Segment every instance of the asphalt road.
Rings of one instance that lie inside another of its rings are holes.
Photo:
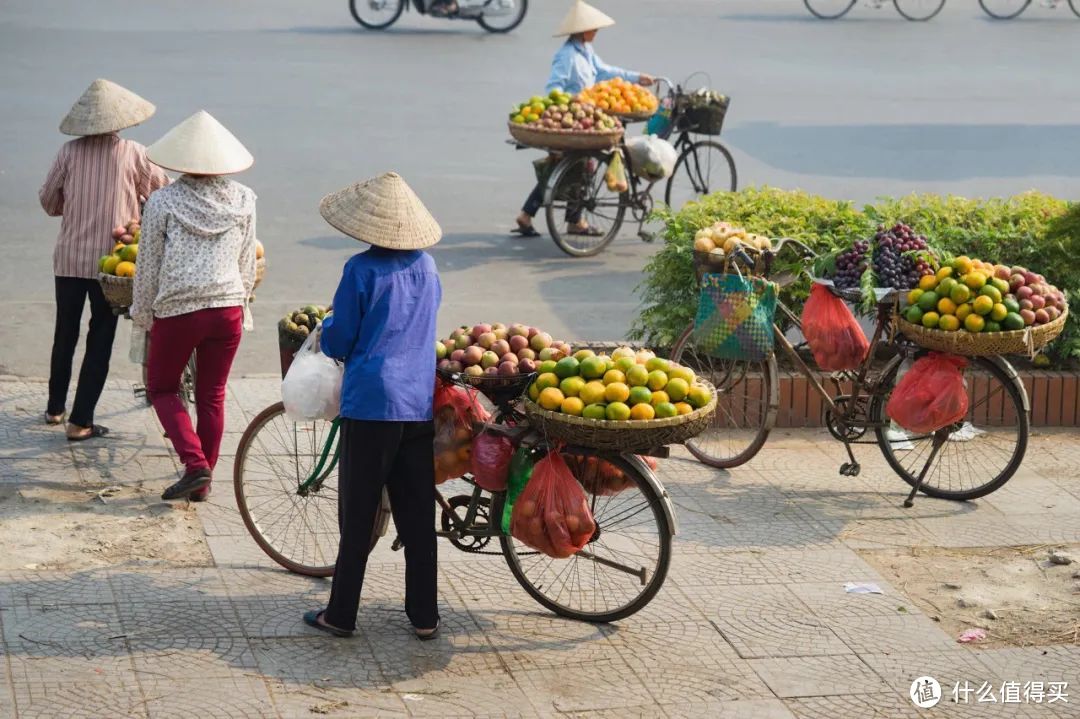
[[[471,23],[436,21],[409,13],[387,33],[369,33],[353,23],[344,0],[143,2],[3,0],[0,11],[0,302],[5,320],[0,331],[0,372],[45,376],[52,326],[51,251],[58,223],[41,213],[35,194],[58,146],[66,139],[54,128],[83,88],[96,76],[108,77],[152,99],[160,110],[150,122],[126,134],[148,144],[196,109],[207,108],[246,142],[258,161],[241,179],[259,194],[259,234],[268,248],[269,271],[257,303],[257,331],[244,342],[237,367],[243,373],[273,372],[276,367],[275,320],[289,307],[330,297],[344,260],[359,247],[324,224],[316,211],[320,196],[355,180],[396,168],[415,188],[445,228],[446,238],[435,251],[445,284],[444,327],[483,320],[527,321],[567,338],[612,338],[624,334],[634,316],[642,265],[652,250],[628,232],[607,253],[586,261],[563,257],[549,240],[513,241],[504,234],[531,184],[530,154],[507,147],[503,122],[509,105],[540,90],[558,42],[550,36],[569,2],[535,0],[523,27],[508,36],[490,36]],[[915,191],[984,195],[1040,189],[1068,197],[1080,195],[1079,133],[1080,91],[1075,64],[1080,22],[1065,9],[1032,8],[1021,20],[1003,24],[985,18],[974,1],[952,1],[938,18],[927,24],[906,23],[892,8],[857,7],[844,21],[814,21],[797,0],[608,0],[599,4],[618,18],[618,26],[601,33],[596,47],[607,61],[678,79],[700,69],[734,99],[722,140],[734,150],[742,183],[794,187],[858,201]],[[130,376],[125,328],[118,339],[117,375]]]

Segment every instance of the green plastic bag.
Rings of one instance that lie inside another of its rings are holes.
[[[532,475],[535,462],[532,455],[532,450],[524,447],[519,447],[512,457],[508,474],[506,496],[501,523],[503,534],[510,534],[510,523],[513,504],[529,482]]]

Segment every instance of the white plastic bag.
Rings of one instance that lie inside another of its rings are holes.
[[[654,135],[646,135],[628,139],[626,143],[635,174],[648,179],[657,180],[672,176],[678,157],[678,153],[672,144]]]
[[[311,333],[297,352],[287,374],[282,383],[282,399],[287,417],[293,421],[309,421],[317,419],[332,420],[337,417],[340,410],[340,398],[343,374],[343,367],[318,349],[316,340],[318,331]]]
[[[147,332],[134,324],[132,326],[129,350],[129,359],[132,363],[139,364],[146,364],[147,358],[146,354],[147,338]]]

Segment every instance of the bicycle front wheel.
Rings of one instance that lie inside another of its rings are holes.
[[[837,19],[848,13],[856,5],[856,0],[804,0],[804,4],[811,13],[820,19]]]
[[[894,4],[899,14],[909,21],[927,21],[938,15],[945,5],[945,0],[894,0]]]
[[[239,441],[234,464],[234,489],[240,515],[250,534],[267,555],[286,569],[306,576],[327,577],[333,574],[339,543],[336,447],[330,447],[319,479],[305,492],[300,488],[317,468],[329,440],[332,423],[321,421],[294,423],[286,417],[283,404],[279,402],[262,411],[250,424]]]
[[[682,153],[677,161],[672,175],[668,180],[665,193],[665,203],[675,211],[680,210],[688,202],[697,200],[711,192],[722,191],[735,191],[737,186],[737,177],[734,159],[726,148],[718,142],[709,140],[696,142],[692,144]]]
[[[717,409],[708,429],[684,444],[693,456],[703,463],[714,467],[728,469],[745,464],[757,454],[767,439],[774,422],[778,398],[778,375],[774,356],[763,362],[752,362],[716,359],[697,349],[693,341],[693,323],[685,329],[672,348],[671,361],[689,367],[713,384],[718,394]]]
[[[502,549],[510,570],[521,585],[538,603],[561,616],[588,622],[611,622],[630,616],[648,604],[665,581],[671,557],[672,531],[660,497],[646,479],[636,462],[618,455],[605,455],[599,458],[609,462],[617,472],[616,487],[598,481],[595,457],[566,452],[567,464],[584,487],[597,527],[593,537],[582,551],[566,559],[556,559],[535,551],[507,534],[501,537]]]
[[[523,20],[528,10],[528,0],[488,0],[483,9],[484,14],[477,19],[478,24],[487,31],[494,33],[505,33],[515,29]]]
[[[621,226],[629,201],[629,194],[609,189],[605,177],[610,161],[609,157],[601,155],[569,154],[556,166],[551,175],[545,197],[548,229],[557,246],[567,254],[576,257],[592,256],[598,253],[614,240]],[[588,225],[590,234],[572,233],[573,226],[582,222]]]
[[[374,30],[385,29],[394,23],[400,16],[404,10],[407,0],[350,0],[349,5],[350,11],[354,19],[365,28]]]
[[[1030,4],[1031,0],[979,0],[979,5],[990,17],[1001,20],[1006,20],[1015,18],[1025,11]]]
[[[953,432],[940,450],[921,485],[921,491],[931,497],[959,501],[976,499],[997,490],[1011,478],[1022,462],[1029,436],[1029,417],[1020,385],[1011,376],[1016,372],[1003,360],[996,361],[986,358],[973,358],[965,374],[973,395],[962,425]],[[910,485],[915,485],[933,446],[933,435],[911,435],[891,426],[885,408],[892,390],[874,397],[870,410],[871,421],[875,425],[878,444],[888,464]],[[894,387],[899,373],[899,362],[884,380],[886,387]]]

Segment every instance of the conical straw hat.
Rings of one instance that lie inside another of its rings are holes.
[[[62,121],[59,128],[63,134],[78,136],[87,136],[114,132],[140,124],[151,117],[156,109],[152,103],[123,87],[105,79],[97,79],[87,88]]]
[[[156,142],[147,148],[147,157],[156,164],[164,168],[185,173],[201,175],[222,175],[240,172],[249,168],[255,160],[250,153],[231,132],[206,111],[200,110],[173,128]]]
[[[324,197],[320,203],[320,213],[327,222],[345,234],[372,245],[395,250],[411,250],[427,248],[437,243],[443,237],[441,228],[414,192],[396,172],[389,172],[374,178],[356,183]]]
[[[612,26],[616,23],[611,17],[581,0],[576,0],[574,4],[563,20],[555,36],[567,36]]]

